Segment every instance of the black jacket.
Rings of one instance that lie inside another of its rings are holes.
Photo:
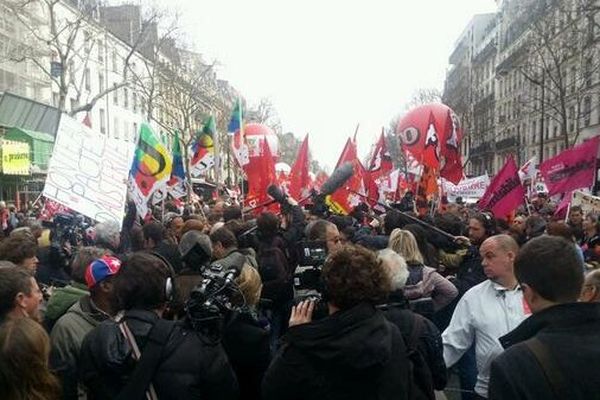
[[[534,355],[524,342],[534,337],[544,345],[556,368],[562,376],[567,390],[567,399],[572,400],[589,400],[600,399],[600,326],[600,303],[573,303],[554,306],[534,314],[523,322],[514,330],[500,339],[501,343],[507,350],[493,361],[491,365],[489,392],[489,400],[539,400],[559,400],[553,394],[552,389]]]
[[[258,248],[257,257],[258,270],[263,284],[261,298],[271,300],[273,308],[281,308],[286,306],[288,302],[293,299],[293,283],[290,272],[290,268],[284,252],[285,245],[280,237],[276,237],[261,241]]]
[[[460,265],[455,279],[452,281],[459,291],[458,301],[469,289],[486,280],[487,278],[483,270],[482,263],[481,265],[482,260],[477,246],[470,246]]]
[[[443,348],[441,334],[435,325],[428,319],[410,310],[408,306],[408,302],[400,292],[391,293],[388,304],[381,307],[387,319],[398,327],[408,346],[411,346],[410,340],[413,332],[413,328],[415,324],[415,320],[421,320],[422,328],[416,346],[416,350],[420,353],[427,364],[431,373],[433,384],[433,388],[437,390],[443,390],[447,383],[447,374],[446,367],[443,356]]]
[[[236,313],[225,327],[222,342],[231,364],[237,376],[240,389],[240,400],[253,400],[260,399],[261,382],[270,362],[269,334],[259,323],[255,317],[248,312]]]
[[[263,381],[263,396],[264,400],[309,399],[380,400],[392,399],[396,400],[407,399],[410,385],[409,364],[403,339],[397,327],[385,319],[384,314],[368,304],[361,304],[351,309],[338,312],[319,321],[292,327],[284,337],[283,344],[268,370]]]
[[[152,380],[159,399],[163,400],[200,399],[238,399],[237,381],[225,354],[221,346],[208,343],[200,334],[186,329],[175,321],[171,321],[175,326],[163,351],[163,358]],[[116,323],[112,321],[105,321],[87,335],[83,342],[80,357],[80,371],[82,380],[88,388],[89,399],[113,399],[124,387],[135,366],[135,362],[131,356],[131,349]],[[130,310],[125,313],[125,319],[142,352],[153,324],[160,317],[152,311]]]

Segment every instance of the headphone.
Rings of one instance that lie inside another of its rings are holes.
[[[156,252],[151,252],[149,253],[159,259],[167,272],[167,277],[165,283],[165,297],[168,303],[172,302],[175,298],[176,290],[174,282],[175,272],[173,268],[167,259],[162,255]]]
[[[497,229],[496,222],[493,216],[488,212],[481,212],[474,217],[483,224],[485,231],[485,232],[487,236],[492,236],[496,234]]]

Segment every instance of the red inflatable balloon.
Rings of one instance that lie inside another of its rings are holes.
[[[249,157],[251,158],[260,156],[260,143],[262,140],[266,140],[268,144],[274,160],[278,159],[279,151],[278,153],[279,142],[277,136],[270,127],[263,124],[255,123],[248,123],[244,125],[244,135],[248,148]],[[237,145],[239,142],[240,133],[239,130],[235,132],[234,140]]]
[[[458,116],[447,106],[440,103],[434,103],[419,106],[411,110],[401,119],[396,128],[396,133],[404,151],[408,151],[420,163],[440,171],[440,175],[457,185],[463,177],[462,164],[460,153],[460,142],[462,138],[462,129]]]

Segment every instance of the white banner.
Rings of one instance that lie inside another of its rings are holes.
[[[108,221],[116,221],[120,226],[123,219],[127,193],[127,181],[133,157],[134,145],[110,138],[95,131],[68,116],[63,114],[60,121],[46,180],[43,195],[99,222]]]
[[[581,191],[574,191],[572,197],[571,203],[571,207],[576,206],[581,206],[582,210],[584,216],[590,212],[600,213],[600,197],[594,196],[590,194],[585,193]]]
[[[442,178],[443,191],[447,196],[449,201],[453,202],[458,197],[462,197],[463,199],[470,198],[478,199],[482,197],[490,183],[489,175],[483,175],[475,178],[463,179],[457,186]]]

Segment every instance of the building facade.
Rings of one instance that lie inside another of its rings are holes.
[[[520,165],[534,156],[538,162],[556,155],[565,149],[600,133],[600,54],[599,50],[600,18],[597,14],[598,6],[593,6],[593,2],[533,0],[497,1],[498,9],[496,13],[475,15],[457,42],[449,59],[450,67],[446,78],[443,100],[462,117],[465,134],[463,157],[467,162],[466,171],[469,175],[494,174],[504,165],[506,157],[511,153]]]

